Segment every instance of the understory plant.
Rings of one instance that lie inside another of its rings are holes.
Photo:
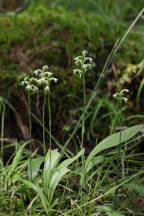
[[[83,94],[83,116],[82,121],[81,138],[81,142],[80,144],[83,149],[84,144],[85,128],[85,109],[87,101],[86,88],[86,73],[90,70],[91,70],[94,65],[93,60],[93,59],[87,56],[88,52],[85,50],[83,50],[81,55],[75,58],[74,59],[74,63],[77,67],[77,68],[73,70],[74,75],[76,73],[80,74],[79,75],[81,79],[82,77]],[[86,178],[85,165],[85,159],[83,154],[82,160],[83,174],[85,180]],[[85,182],[86,181],[83,181],[83,185],[84,189],[86,187]]]
[[[34,75],[31,77],[28,76],[23,79],[25,80],[21,82],[22,86],[24,86],[28,93],[28,109],[29,123],[30,139],[31,141],[31,132],[32,128],[31,115],[31,94],[34,94],[41,90],[42,90],[44,98],[43,107],[43,122],[42,120],[43,128],[43,145],[44,155],[46,155],[46,151],[45,136],[45,111],[46,101],[46,97],[48,97],[48,102],[49,120],[49,147],[51,150],[51,119],[50,100],[50,95],[49,97],[50,91],[50,85],[51,81],[54,81],[55,83],[58,81],[57,78],[54,78],[52,73],[49,71],[49,67],[45,65],[40,69],[34,71]],[[29,171],[31,174],[29,177],[31,176],[31,180],[32,179],[31,162],[31,157],[30,155],[30,160]],[[32,143],[30,143],[30,152],[32,152]]]
[[[51,203],[55,189],[59,182],[66,174],[66,173],[70,171],[67,167],[77,159],[84,153],[84,149],[82,148],[81,150],[75,157],[65,160],[59,164],[59,162],[62,157],[60,153],[59,153],[57,149],[53,150],[51,148],[51,122],[50,99],[50,85],[51,81],[57,82],[57,79],[53,77],[52,73],[48,71],[49,67],[47,66],[43,66],[42,69],[39,69],[33,72],[35,77],[28,78],[30,77],[25,77],[23,82],[22,80],[22,86],[26,86],[25,87],[28,92],[28,113],[29,117],[30,135],[31,138],[31,126],[32,128],[31,118],[30,99],[31,91],[34,95],[38,90],[42,90],[44,96],[43,109],[43,144],[45,160],[43,157],[32,159],[30,155],[30,162],[28,166],[28,173],[29,181],[27,180],[22,179],[22,181],[37,192],[39,197],[40,197],[47,214],[49,213],[48,209],[51,208]],[[46,155],[45,133],[45,112],[46,100],[46,96],[48,96],[48,100],[49,122],[49,132],[50,136],[49,141],[49,149]],[[44,166],[42,178],[41,177],[40,182],[35,181],[35,179],[39,170],[40,166],[44,161]],[[30,151],[31,153],[32,149],[30,146]]]
[[[71,158],[64,160],[61,163],[60,161],[62,158],[62,154],[58,152],[58,150],[57,149],[53,150],[49,149],[46,156],[44,160],[44,167],[42,171],[42,175],[38,175],[40,170],[39,168],[42,162],[43,162],[43,158],[36,158],[32,160],[32,181],[27,180],[22,178],[22,182],[27,185],[37,193],[38,197],[40,197],[43,206],[48,216],[51,211],[52,213],[52,208],[60,202],[59,198],[53,200],[53,196],[56,188],[59,183],[62,179],[70,170],[68,167],[71,164],[81,156],[83,155],[85,150],[83,149],[75,156]]]

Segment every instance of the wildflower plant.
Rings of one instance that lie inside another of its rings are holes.
[[[75,58],[74,59],[74,64],[79,68],[75,69],[74,69],[73,73],[79,73],[80,78],[81,77],[83,73],[84,74],[89,70],[91,70],[94,65],[93,63],[93,59],[89,57],[85,56],[89,53],[85,50],[83,50],[82,53],[82,55]]]
[[[31,95],[36,93],[41,90],[43,91],[44,98],[43,107],[43,145],[44,155],[46,155],[45,135],[45,115],[46,99],[47,95],[48,97],[48,102],[49,120],[49,145],[51,150],[51,118],[50,101],[50,97],[49,95],[50,91],[50,87],[51,81],[54,81],[55,83],[59,80],[54,77],[53,78],[53,73],[48,71],[49,69],[49,67],[45,65],[40,69],[34,71],[33,77],[28,77],[30,76],[25,77],[21,84],[26,90],[28,93],[28,109],[29,123],[29,127],[30,139],[31,141],[31,132],[32,128],[31,117]],[[30,142],[30,152],[32,152],[32,143]],[[31,155],[30,158],[30,165],[29,163],[30,170],[30,174],[31,172]],[[29,175],[31,178],[32,179],[32,175]]]
[[[87,99],[86,98],[86,87],[85,76],[89,69],[90,71],[93,67],[94,66],[93,59],[89,57],[87,57],[88,52],[85,50],[83,50],[82,53],[82,55],[77,57],[74,59],[74,63],[77,67],[77,68],[73,70],[74,75],[76,73],[78,73],[81,79],[82,76],[83,92],[83,112],[82,123],[81,140],[81,146],[83,149],[84,142],[85,126],[85,111]],[[83,185],[84,189],[86,186],[86,176],[85,163],[85,159],[83,154],[82,160],[83,174],[84,178]],[[85,196],[84,199],[86,198]]]
[[[53,77],[53,73],[48,71],[49,69],[50,68],[46,65],[42,67],[42,69],[35,70],[34,73],[37,78],[37,83],[38,85],[43,87],[44,93],[48,93],[50,90],[50,85],[51,81],[54,81],[56,84],[58,80],[57,78]]]
[[[38,90],[37,86],[35,85],[37,81],[36,79],[32,77],[31,79],[29,76],[25,77],[24,79],[21,83],[22,86],[25,87],[26,91],[27,89],[27,92],[35,94]]]
[[[113,98],[116,100],[119,105],[122,105],[124,101],[125,104],[127,104],[128,100],[128,98],[124,97],[124,93],[129,93],[129,90],[127,89],[122,89],[120,92],[113,94]]]
[[[36,86],[37,80],[35,78],[27,76],[28,77],[25,77],[23,81],[22,80],[21,84],[25,89],[28,93],[28,112],[29,126],[30,142],[30,153],[32,153],[32,149],[31,134],[32,129],[31,116],[31,94],[35,94],[38,90],[37,84]],[[30,154],[29,163],[30,171],[29,169],[30,175],[29,175],[31,179],[32,177],[31,162],[31,156]]]
[[[87,56],[88,52],[85,50],[83,50],[82,53],[82,55],[75,58],[74,59],[74,63],[77,67],[77,68],[73,70],[74,75],[76,73],[78,73],[81,79],[82,76],[83,88],[83,101],[84,109],[85,111],[86,101],[86,91],[85,76],[87,71],[92,69],[94,65],[93,60],[92,58],[88,57]],[[83,114],[82,125],[82,148],[83,146],[84,139],[85,127],[85,117]]]
[[[51,117],[50,100],[50,85],[52,80],[53,82],[57,83],[58,79],[54,77],[53,78],[53,73],[49,71],[49,67],[46,65],[41,68],[43,69],[38,69],[34,71],[34,75],[36,76],[38,88],[41,89],[42,89],[44,98],[43,107],[43,143],[44,153],[46,156],[46,152],[45,137],[45,114],[46,100],[46,96],[48,99],[48,104],[49,120],[49,145],[51,150]]]

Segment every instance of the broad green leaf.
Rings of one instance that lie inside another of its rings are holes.
[[[45,160],[44,169],[43,176],[44,186],[44,190],[46,197],[48,197],[49,189],[50,180],[53,172],[54,172],[57,165],[61,157],[61,155],[58,151],[58,149],[53,150],[49,149],[46,156]]]
[[[51,201],[56,187],[61,180],[64,176],[66,173],[70,171],[71,170],[65,167],[61,167],[58,171],[58,168],[57,171],[54,172],[51,178],[48,190],[49,190],[48,196],[48,200],[49,202]]]
[[[47,154],[45,162],[46,164],[44,170],[44,174],[43,178],[44,182],[44,191],[49,202],[51,201],[56,187],[66,173],[70,171],[67,167],[76,160],[83,154],[85,150],[83,149],[75,156],[72,158],[67,159],[64,161],[58,166],[57,165],[61,157],[61,156],[57,149],[55,150],[49,150]],[[51,161],[51,165],[50,163]]]
[[[135,190],[143,199],[144,197],[144,186],[141,186],[137,184],[131,183],[127,185],[128,187],[129,188]]]
[[[48,208],[49,204],[43,192],[39,186],[40,185],[36,185],[29,181],[24,179],[21,179],[23,183],[27,185],[27,186],[31,188],[35,191],[36,191],[41,200],[43,206],[48,216]]]
[[[44,163],[44,157],[41,157],[37,158],[29,160],[28,167],[28,176],[30,180],[34,180],[36,177],[38,173],[40,167],[42,163],[43,161]]]
[[[45,159],[45,171],[50,170],[51,170],[55,167],[56,167],[60,159],[61,154],[58,152],[58,149],[52,150],[49,149]]]
[[[87,172],[92,169],[92,168],[98,164],[103,162],[105,158],[104,156],[98,156],[91,161],[90,162],[88,165],[87,170]]]
[[[102,141],[98,144],[97,145],[91,152],[88,157],[86,161],[86,170],[88,166],[91,161],[92,161],[96,154],[97,154],[104,150],[118,145],[128,140],[137,134],[144,126],[142,123],[141,125],[137,125],[129,128],[123,131],[115,133],[115,134],[109,136]]]
[[[67,159],[62,162],[58,167],[58,169],[63,167],[67,167],[71,164],[81,156],[84,154],[85,150],[84,148],[82,149],[81,150],[81,151],[77,153],[77,155],[72,158]]]
[[[90,161],[90,163],[88,164],[87,171],[88,173],[92,168],[98,164],[103,162],[104,160],[104,156],[98,156],[95,158],[92,159],[94,160]],[[81,172],[78,173],[81,175],[80,181],[80,184],[83,185],[85,177],[83,174],[83,173],[82,169]]]

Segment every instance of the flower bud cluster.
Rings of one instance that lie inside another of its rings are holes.
[[[75,73],[79,73],[80,77],[81,77],[82,74],[87,72],[88,70],[92,69],[93,65],[94,67],[93,59],[89,57],[86,57],[86,56],[88,52],[85,50],[83,50],[82,53],[82,55],[75,58],[74,61],[74,63],[77,67],[78,65],[78,68],[73,70],[74,75]]]
[[[39,69],[35,71],[34,72],[35,76],[37,77],[37,82],[38,86],[43,87],[45,93],[48,93],[50,90],[50,85],[51,81],[54,81],[56,84],[58,80],[57,78],[53,77],[53,73],[48,71],[49,69],[50,68],[46,65],[41,68],[43,69]]]
[[[41,68],[43,69],[39,69],[34,71],[34,75],[37,77],[33,78],[35,77],[30,78],[29,76],[24,78],[24,81],[21,82],[22,86],[25,86],[26,90],[33,93],[36,93],[41,86],[46,94],[47,93],[50,91],[50,85],[51,81],[54,81],[55,83],[59,80],[57,78],[53,77],[53,73],[49,72],[49,67],[46,65]]]
[[[25,87],[25,88],[28,92],[32,92],[34,94],[38,91],[38,87],[36,86],[36,82],[37,82],[36,78],[31,78],[28,76],[26,77],[25,77],[23,81],[22,80],[21,85]]]
[[[124,102],[125,103],[129,102],[128,101],[128,98],[124,97],[124,93],[129,93],[129,90],[128,89],[124,89],[119,92],[114,94],[113,93],[113,97],[116,101],[117,100],[118,103],[121,104]]]

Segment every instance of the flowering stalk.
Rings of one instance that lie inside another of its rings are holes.
[[[25,88],[28,93],[28,114],[29,126],[30,142],[30,153],[33,153],[32,152],[32,144],[31,140],[32,136],[32,130],[31,115],[31,94],[35,94],[38,90],[37,86],[35,85],[36,81],[36,79],[35,78],[31,78],[28,76],[26,77],[25,77],[23,81],[22,80],[21,85],[25,87]],[[30,175],[30,179],[32,179],[32,174],[31,159],[31,154],[30,155],[29,159]]]
[[[49,67],[45,65],[45,66],[42,67],[42,69],[37,69],[39,70],[34,71],[34,73],[37,78],[37,83],[43,90],[44,95],[43,112],[43,140],[44,154],[46,154],[45,136],[45,113],[46,99],[46,95],[48,98],[48,105],[49,121],[49,147],[51,150],[51,117],[50,100],[50,87],[51,81],[54,81],[55,83],[59,80],[57,78],[53,77],[53,74],[47,70],[49,70]]]
[[[120,116],[119,120],[121,123],[122,115],[122,107],[124,103],[127,104],[128,100],[128,98],[124,97],[124,93],[129,93],[129,90],[128,89],[125,89],[121,90],[121,91],[114,94],[113,93],[113,97],[116,101],[120,110]],[[120,139],[119,143],[120,143],[117,147],[118,161],[117,159],[118,163],[118,170],[119,168],[120,160],[121,156],[121,152],[122,148],[121,142],[122,130],[120,130]],[[115,207],[116,209],[117,197],[118,197],[117,190],[115,192]]]
[[[25,77],[21,84],[25,87],[25,88],[28,93],[28,110],[29,126],[30,140],[31,140],[32,123],[31,120],[31,94],[35,94],[37,91],[42,89],[43,91],[44,96],[43,109],[42,108],[43,116],[43,145],[44,155],[46,155],[46,151],[45,136],[45,116],[46,98],[48,94],[48,103],[49,121],[49,135],[50,133],[49,140],[49,145],[51,150],[51,119],[50,100],[50,95],[49,97],[50,91],[50,87],[51,81],[57,82],[57,79],[53,77],[53,74],[47,70],[50,68],[47,66],[43,66],[42,69],[35,70],[34,73],[35,77],[30,78],[29,76]],[[30,178],[32,179],[31,159],[31,155],[30,158]],[[32,152],[32,143],[30,142],[30,152]]]
[[[87,102],[86,95],[86,87],[85,76],[87,71],[91,69],[92,69],[93,65],[94,66],[92,58],[87,57],[86,54],[87,56],[87,51],[83,50],[85,51],[82,51],[82,55],[77,57],[74,59],[74,63],[77,67],[77,69],[74,69],[73,74],[78,73],[81,79],[82,76],[83,93],[83,109],[84,107],[83,112],[84,112],[82,120],[82,124],[81,139],[81,147],[83,148],[84,143],[85,127],[85,116],[86,100]],[[85,159],[83,155],[82,159],[82,163],[83,171],[84,180],[83,184],[84,183],[83,187],[85,188],[86,186],[85,179],[86,181],[86,174],[85,163]],[[84,199],[86,198],[85,196]]]
[[[121,91],[114,94],[113,93],[113,97],[117,102],[118,106],[120,109],[120,116],[119,121],[121,121],[122,115],[122,107],[123,103],[127,104],[128,100],[128,98],[124,97],[124,93],[129,93],[129,90],[128,89],[125,89],[121,90]],[[121,144],[121,135],[122,131],[120,129],[120,145],[118,147],[118,153],[120,159]]]
[[[85,79],[85,75],[88,70],[92,69],[93,65],[94,65],[93,63],[93,59],[89,57],[85,56],[87,55],[87,51],[83,50],[85,51],[82,51],[82,55],[77,57],[74,59],[74,63],[78,68],[73,71],[74,75],[76,73],[78,73],[81,79],[82,76],[83,90],[83,102],[84,110],[85,112],[86,102],[86,88]],[[84,140],[85,128],[85,115],[84,113],[82,120],[82,138],[81,143],[83,149]]]

